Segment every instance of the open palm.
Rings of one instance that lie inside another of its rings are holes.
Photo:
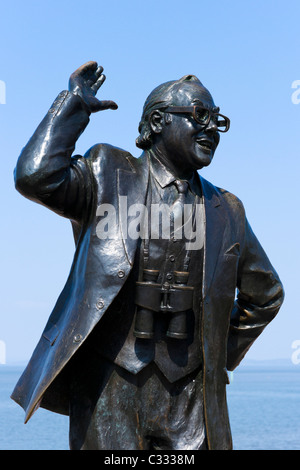
[[[106,78],[103,73],[103,66],[98,66],[97,62],[90,61],[80,67],[70,76],[69,83],[69,91],[80,96],[83,100],[91,112],[95,112],[108,109],[117,109],[118,107],[114,101],[106,100],[99,100],[95,97],[97,92],[104,82]]]

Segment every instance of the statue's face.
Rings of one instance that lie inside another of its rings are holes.
[[[188,173],[196,169],[200,169],[210,164],[212,160],[220,138],[216,125],[212,119],[206,127],[199,123],[189,114],[172,114],[172,123],[164,124],[161,134],[162,143],[166,159],[172,164],[172,166],[179,169],[181,173]],[[190,106],[203,104],[210,109],[216,108],[209,92],[197,82],[183,82],[174,94],[172,106]]]

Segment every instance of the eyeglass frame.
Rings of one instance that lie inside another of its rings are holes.
[[[218,132],[220,132],[224,133],[228,131],[230,127],[230,119],[224,115],[215,112],[203,106],[195,105],[193,106],[170,106],[168,107],[163,109],[163,112],[167,112],[177,114],[191,114],[195,121],[205,127],[208,125],[211,120],[212,115],[213,116],[219,116],[225,120],[223,121],[219,121],[226,126],[225,130],[220,130],[218,127]],[[208,111],[208,115],[207,122],[204,123],[199,121],[196,116],[196,110],[197,108],[204,109]]]

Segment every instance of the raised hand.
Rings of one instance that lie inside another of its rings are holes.
[[[103,66],[98,66],[97,62],[90,61],[80,67],[70,76],[69,83],[69,91],[80,96],[83,100],[91,112],[95,112],[108,109],[117,109],[118,107],[114,101],[104,100],[98,100],[95,96],[98,90],[102,85],[106,78],[103,73]]]

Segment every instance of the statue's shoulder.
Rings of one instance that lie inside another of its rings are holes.
[[[85,156],[76,155],[72,157],[74,163],[80,166],[89,167],[93,174],[98,174],[103,171],[107,172],[117,168],[122,168],[126,169],[130,168],[134,168],[138,159],[132,156],[128,151],[106,143],[99,143],[92,146],[84,155]]]
[[[230,210],[232,210],[235,212],[239,212],[244,214],[245,210],[244,211],[244,206],[241,200],[236,195],[225,189],[214,185],[210,182],[202,177],[201,178],[202,186],[204,190],[204,194],[213,194],[219,198],[221,204],[225,206]]]
[[[235,208],[239,208],[243,209],[243,204],[240,198],[234,194],[227,190],[222,188],[218,188],[218,190],[220,193],[222,197],[229,205],[234,207]]]
[[[125,150],[107,143],[99,143],[94,145],[88,150],[84,156],[84,158],[88,160],[92,163],[94,163],[100,160],[107,160],[105,159],[113,160],[114,162],[118,161],[122,162],[125,159],[131,159],[129,160],[136,159],[129,152]]]

